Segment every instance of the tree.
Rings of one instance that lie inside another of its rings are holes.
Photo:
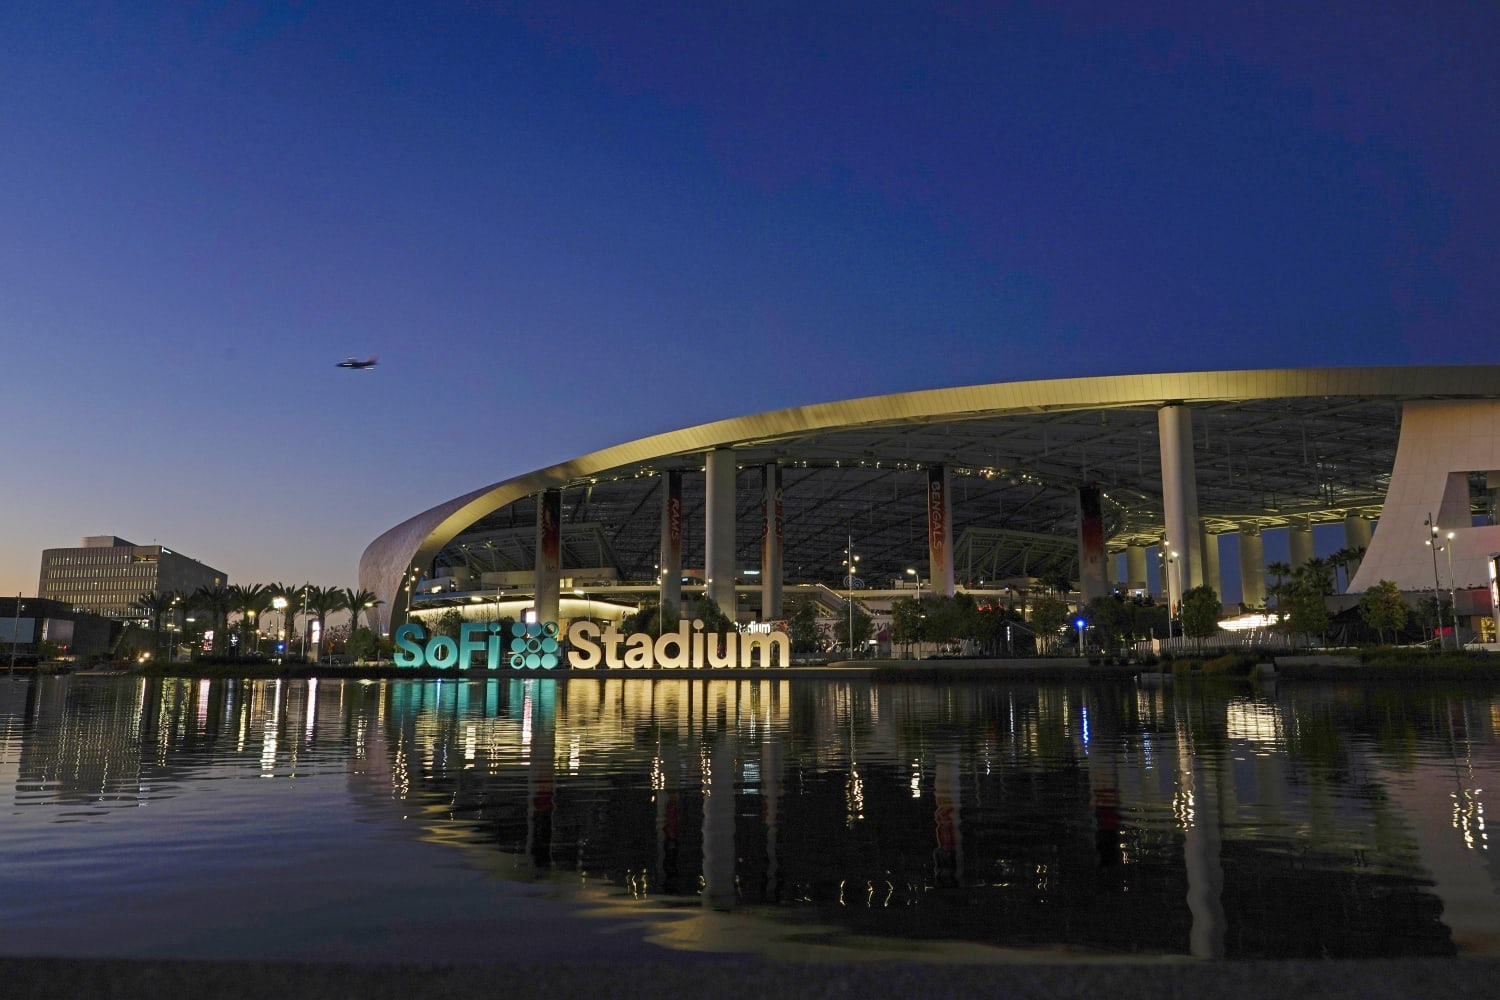
[[[873,632],[873,623],[871,617],[856,601],[852,609],[852,622],[847,613],[840,632],[841,636],[848,638],[852,627],[854,649],[850,651],[851,655],[869,640]]]
[[[189,606],[202,612],[207,616],[214,633],[214,642],[213,651],[215,655],[224,655],[225,651],[231,648],[228,638],[228,616],[234,607],[234,597],[229,588],[222,586],[200,586],[190,597],[188,601]]]
[[[703,630],[708,633],[724,633],[736,630],[736,624],[706,592],[697,599],[695,611],[695,618],[703,622]]]
[[[346,643],[346,653],[352,660],[363,661],[372,658],[372,654],[377,654],[379,650],[379,642],[373,631],[369,628],[361,626],[355,629],[350,635]]]
[[[1059,631],[1068,624],[1070,615],[1069,606],[1061,599],[1049,594],[1037,599],[1032,605],[1030,621],[1039,643],[1045,651],[1049,651],[1057,644]]]
[[[326,620],[329,615],[343,609],[344,593],[337,588],[325,588],[309,584],[304,586],[306,609],[309,620],[307,624],[310,629],[312,621],[317,623],[320,636],[326,629]],[[319,660],[319,648],[314,646],[314,661]]]
[[[1385,643],[1385,630],[1399,631],[1406,626],[1409,610],[1397,584],[1393,581],[1383,579],[1365,591],[1361,597],[1358,606],[1361,617],[1366,624],[1376,630],[1381,644]]]
[[[788,634],[793,653],[810,653],[818,650],[820,638],[817,622],[818,610],[816,603],[810,600],[799,600],[792,603],[789,609],[788,624]]]
[[[1054,569],[1044,573],[1037,578],[1039,584],[1058,595],[1065,595],[1072,590],[1073,582],[1066,572]]]
[[[1110,648],[1123,646],[1135,632],[1134,606],[1116,592],[1089,600],[1082,613],[1089,625],[1098,630],[1097,634],[1104,637],[1103,645]]]
[[[637,611],[624,617],[621,623],[622,631],[627,634],[640,632],[648,634],[655,638],[664,632],[669,633],[677,631],[680,621],[679,614],[662,606],[659,601],[652,601],[642,605]]]
[[[1149,598],[1136,598],[1131,601],[1131,609],[1133,634],[1137,639],[1164,636],[1169,632],[1169,615],[1166,607],[1155,603]]]
[[[1292,570],[1289,564],[1278,561],[1267,564],[1265,568],[1266,573],[1274,577],[1274,582],[1267,585],[1266,590],[1267,598],[1273,599],[1279,627],[1286,613],[1285,605],[1290,595],[1286,580],[1291,574]]]
[[[1358,564],[1363,557],[1366,551],[1364,547],[1353,548],[1345,547],[1334,552],[1328,558],[1328,562],[1335,572],[1335,583],[1337,583],[1337,572],[1341,569],[1344,573],[1344,581],[1343,590],[1347,592],[1350,581],[1350,569]]]
[[[1431,596],[1425,597],[1418,602],[1417,612],[1421,621],[1428,625],[1428,638],[1438,637],[1440,643],[1444,641],[1442,637],[1447,623],[1453,621],[1452,606],[1446,595],[1438,592]]]
[[[893,641],[903,644],[906,649],[906,654],[910,655],[912,643],[920,640],[921,636],[922,613],[920,604],[915,598],[901,597],[893,600],[891,607],[892,626],[891,631]]]
[[[1331,592],[1331,567],[1326,560],[1316,558],[1310,560],[1295,571],[1287,589],[1289,612],[1287,626],[1292,632],[1302,634],[1310,640],[1315,635],[1319,635],[1326,646],[1326,632],[1330,617],[1328,612],[1325,598]]]
[[[251,638],[258,640],[258,629],[256,624],[260,615],[271,607],[271,598],[264,585],[254,584],[250,585],[232,585],[229,589],[231,597],[231,610],[240,615],[237,630],[240,638],[239,649],[250,650],[252,646]],[[258,641],[253,645],[258,649]]]
[[[968,619],[974,608],[972,598],[965,594],[951,596],[936,594],[923,598],[921,609],[923,616],[920,625],[922,639],[944,644],[954,640],[968,638],[970,629]]]
[[[133,603],[133,607],[138,608],[150,618],[153,640],[153,656],[160,656],[161,638],[164,617],[176,602],[175,594],[167,593],[157,593],[147,592],[139,595]]]
[[[373,622],[369,622],[369,613],[366,609],[371,609],[384,602],[377,601],[375,593],[366,590],[346,589],[339,592],[341,599],[341,607],[350,612],[350,624],[351,636],[359,627],[359,616],[361,612],[365,612],[367,616],[367,625],[374,629]]]
[[[300,611],[305,586],[292,585],[284,583],[274,583],[266,587],[266,593],[272,604],[279,598],[285,602],[285,607],[281,609],[281,627],[284,632],[284,639],[289,650],[296,633],[296,616]]]
[[[1222,603],[1216,591],[1211,586],[1199,585],[1184,592],[1180,616],[1184,635],[1198,640],[1198,645],[1201,650],[1203,640],[1216,634],[1218,630],[1218,621],[1222,613]]]

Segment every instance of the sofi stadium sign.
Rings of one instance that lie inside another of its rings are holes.
[[[571,669],[726,669],[785,666],[790,664],[790,643],[788,635],[766,623],[751,623],[728,633],[705,633],[702,620],[683,621],[677,630],[654,637],[646,633],[620,633],[612,623],[602,629],[596,622],[581,620],[570,625],[565,649],[555,622],[511,624],[508,636],[500,624],[462,623],[457,638],[439,633],[429,637],[421,624],[408,623],[395,630],[395,662],[398,667],[467,668],[481,655],[487,669],[555,669],[565,659]]]

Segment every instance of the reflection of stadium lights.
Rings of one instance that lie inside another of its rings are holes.
[[[1218,628],[1229,631],[1240,631],[1269,628],[1275,621],[1274,616],[1263,613],[1249,613],[1218,622]]]

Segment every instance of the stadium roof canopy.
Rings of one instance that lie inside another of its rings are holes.
[[[890,580],[926,563],[926,467],[941,463],[951,468],[955,573],[960,583],[1077,571],[1075,489],[1088,483],[1102,488],[1108,548],[1156,544],[1164,530],[1156,413],[1164,404],[1183,403],[1192,409],[1199,512],[1212,532],[1339,521],[1349,514],[1378,518],[1392,468],[1404,401],[1500,397],[1500,366],[1261,370],[1113,376],[995,384],[910,392],[801,407],[724,420],[628,442],[480,489],[410,518],[373,541],[361,562],[360,581],[390,605],[410,566],[427,573],[462,565],[475,572],[532,568],[537,494],[545,488],[563,488],[564,568],[613,566],[622,581],[654,581],[659,549],[662,471],[702,469],[708,449],[732,448],[739,464],[737,563],[759,567],[760,467],[773,462],[783,466],[785,574],[788,583],[840,581],[848,538],[868,580]],[[684,567],[703,565],[703,481],[689,474],[684,477]]]

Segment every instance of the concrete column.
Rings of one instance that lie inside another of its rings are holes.
[[[733,621],[737,616],[736,593],[735,535],[736,509],[735,505],[736,469],[735,455],[731,449],[716,449],[707,453],[705,475],[705,567],[707,596]]]
[[[1202,564],[1191,411],[1184,405],[1167,405],[1158,410],[1159,442],[1163,489],[1163,503],[1166,531],[1164,545],[1167,556],[1162,562],[1167,571],[1164,586],[1169,598],[1169,606],[1175,609],[1181,600],[1181,592],[1202,583]],[[1180,572],[1170,568],[1172,551],[1181,564]]]
[[[1125,584],[1127,589],[1131,591],[1146,591],[1148,587],[1147,562],[1147,552],[1146,547],[1138,545],[1131,545],[1126,548],[1126,577]]]
[[[1266,599],[1265,576],[1262,538],[1258,528],[1246,526],[1241,528],[1238,534],[1238,548],[1242,597],[1242,603],[1247,607],[1264,606]]]
[[[1202,576],[1202,583],[1210,587],[1222,598],[1223,593],[1219,555],[1219,535],[1202,530],[1200,544],[1203,565]]]
[[[782,472],[779,464],[769,463],[762,468],[763,493],[763,508],[761,549],[762,619],[770,622],[783,618],[783,543]]]
[[[936,594],[952,597],[955,591],[953,559],[953,535],[951,523],[951,476],[946,466],[933,466],[928,468],[928,491],[927,496],[930,588]]]
[[[1085,603],[1092,599],[1105,596],[1108,592],[1103,531],[1101,491],[1096,487],[1084,486],[1077,489],[1077,521],[1080,597]]]
[[[663,501],[661,515],[661,526],[659,600],[662,608],[680,616],[681,612],[682,549],[683,531],[682,490],[682,470],[668,470],[663,475]]]
[[[1369,520],[1358,515],[1349,514],[1344,517],[1344,535],[1345,547],[1352,551],[1368,550],[1372,535]],[[1353,559],[1346,568],[1346,579],[1352,582],[1360,564],[1361,559]]]
[[[554,622],[558,620],[560,603],[561,547],[561,489],[548,489],[538,495],[538,512],[536,526],[536,556],[534,580],[534,608],[539,622]]]
[[[1289,563],[1293,571],[1304,565],[1315,556],[1311,526],[1307,524],[1292,525],[1288,530],[1290,559]]]

